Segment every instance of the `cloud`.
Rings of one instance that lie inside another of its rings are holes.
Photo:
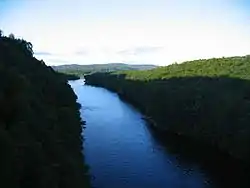
[[[76,51],[75,54],[76,55],[84,56],[83,55],[85,56],[86,55],[88,55],[88,51],[84,49],[83,49]]]
[[[145,46],[141,46],[143,47],[138,47],[131,49],[122,50],[117,53],[120,55],[141,55],[155,53],[160,51],[164,49],[164,47],[159,47]]]
[[[40,52],[35,52],[35,55],[44,56],[50,56],[55,55],[49,52],[42,51]]]
[[[59,65],[66,64],[70,64],[70,61],[69,61],[62,59],[46,59],[45,62],[47,64]]]

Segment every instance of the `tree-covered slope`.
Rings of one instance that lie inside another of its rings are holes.
[[[87,169],[84,163],[82,151],[82,137],[81,139],[82,124],[79,113],[79,109],[80,105],[76,103],[76,96],[63,75],[60,75],[51,68],[46,66],[43,61],[39,61],[33,57],[32,44],[20,39],[15,39],[13,35],[7,37],[0,35],[0,181],[0,187],[19,188],[67,188],[71,187],[78,188],[89,187],[89,180],[87,174]]]
[[[141,71],[128,71],[113,73],[97,73],[86,76],[86,83],[105,87],[116,92],[142,110],[146,115],[150,117],[156,126],[165,130],[211,144],[227,152],[232,156],[249,162],[250,154],[250,71],[250,56],[242,57],[218,58],[204,60],[199,60],[187,62],[180,64],[174,64],[166,67],[162,67],[151,70]]]
[[[60,72],[68,74],[72,74],[76,75],[81,76],[88,73],[99,72],[109,72],[127,70],[147,70],[152,69],[157,67],[154,65],[135,65],[119,63],[110,63],[108,64],[101,64],[83,65],[75,65],[77,64],[67,65],[53,66],[53,69]]]

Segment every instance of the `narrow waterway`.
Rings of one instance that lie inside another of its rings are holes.
[[[93,187],[98,188],[188,188],[218,187],[212,184],[209,178],[197,163],[181,163],[175,154],[169,152],[154,138],[149,129],[141,114],[131,106],[122,101],[117,95],[103,88],[83,85],[83,80],[70,82],[70,83],[78,97],[78,101],[82,106],[81,113],[82,117],[86,122],[86,127],[84,131],[84,151],[86,158],[86,162],[90,167],[90,173],[93,177],[92,182]]]

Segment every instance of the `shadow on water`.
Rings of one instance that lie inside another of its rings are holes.
[[[245,161],[249,161],[250,121],[250,82],[239,78],[219,77],[187,77],[152,80],[128,80],[125,75],[99,74],[94,74],[86,78],[88,83],[106,88],[116,92],[124,99],[128,101],[139,109],[145,114],[149,115],[161,127],[169,129],[173,132],[179,132],[179,135],[171,133],[167,131],[161,131],[150,128],[154,136],[156,141],[165,146],[166,151],[175,155],[180,165],[197,164],[202,168],[203,172],[209,176],[213,184],[220,188],[229,187],[250,187],[250,182],[249,163],[244,163],[234,159],[214,146],[219,142],[235,155],[245,158]],[[203,140],[214,142],[214,144],[204,144]],[[184,136],[185,134],[192,135],[192,139]]]
[[[214,185],[219,188],[229,188],[227,187],[238,188],[236,187],[246,188],[250,187],[250,181],[249,179],[250,175],[250,171],[249,167],[244,163],[237,160],[232,159],[227,153],[224,153],[208,144],[181,136],[167,132],[163,132],[156,129],[149,125],[148,127],[153,137],[155,142],[157,142],[164,147],[167,153],[171,153],[175,158],[177,163],[181,166],[187,166],[187,170],[193,170],[189,168],[193,164],[198,165],[205,174],[209,177],[208,184]]]

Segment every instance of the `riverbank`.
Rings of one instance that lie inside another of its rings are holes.
[[[87,166],[84,162],[84,158],[82,144],[82,121],[80,117],[80,105],[76,102],[77,97],[70,86],[67,82],[68,76],[56,73],[51,67],[46,66],[44,62],[36,59],[33,55],[32,44],[22,39],[16,39],[14,36],[10,37],[0,36],[0,131],[0,181],[1,187],[18,188],[22,187],[29,188],[56,188],[67,188],[71,187],[78,188],[86,188],[90,187],[90,180]]]
[[[124,157],[128,155],[131,151],[135,152],[134,156],[139,156],[141,162],[145,157],[149,159],[148,164],[158,163],[164,158],[159,156],[165,155],[167,161],[180,169],[184,168],[185,173],[189,171],[193,174],[197,167],[203,171],[201,172],[206,178],[204,182],[209,188],[230,187],[234,188],[237,187],[247,188],[250,186],[248,178],[250,174],[244,163],[231,157],[226,153],[198,140],[191,139],[188,137],[178,135],[168,131],[163,131],[157,127],[152,125],[152,121],[142,115],[139,117],[146,121],[142,130],[138,130],[138,121],[129,123],[125,120],[130,116],[128,112],[123,112],[127,115],[121,116],[119,110],[113,107],[116,102],[116,95],[106,91],[102,88],[94,87],[87,85],[82,87],[84,94],[78,91],[81,101],[86,105],[83,112],[87,122],[87,127],[85,134],[86,138],[85,143],[87,148],[86,155],[90,155],[87,161],[91,168],[98,164],[107,167],[102,170],[97,167],[93,169],[92,174],[98,177],[96,181],[99,183],[98,179],[108,173],[111,179],[116,179],[117,172],[126,174],[127,170],[122,170],[124,165],[122,162]],[[162,165],[160,167],[156,165],[154,169],[162,169],[152,174],[160,179],[164,176],[171,176],[176,172],[169,173],[168,165]],[[153,136],[149,139],[154,145],[152,149],[148,148],[148,153],[142,153],[141,149],[148,145],[143,136]],[[134,161],[133,171],[129,176],[133,176],[135,172],[143,168]],[[119,158],[117,146],[124,148],[122,153],[123,157]],[[134,157],[129,158],[125,157],[127,163],[133,163]],[[102,155],[107,157],[100,159],[96,156],[98,152]],[[180,183],[188,187],[184,179],[179,179]],[[131,143],[131,145],[125,147],[120,143],[125,142]],[[115,98],[104,97],[109,93]],[[121,164],[115,162],[110,164],[110,161],[117,161],[121,160]],[[122,122],[124,122],[123,129],[118,125]],[[144,135],[145,129],[149,130],[149,134]],[[162,155],[162,150],[154,149],[159,147],[165,150]],[[153,160],[155,155],[159,157],[158,161]],[[141,174],[144,178],[147,168]],[[139,147],[133,142],[140,142]],[[101,129],[103,134],[97,134]],[[119,114],[119,122],[116,115]],[[170,185],[166,183],[163,187]],[[99,173],[103,171],[104,175]],[[132,178],[127,181],[133,181]],[[102,180],[108,184],[108,181]],[[147,187],[147,184],[143,186],[141,187]],[[174,187],[172,183],[170,187]],[[125,102],[124,98],[120,97]],[[105,159],[108,161],[105,164]],[[132,148],[137,147],[136,150]],[[100,148],[103,148],[100,152]],[[115,150],[112,152],[109,150]],[[201,185],[197,187],[203,187]],[[120,140],[115,140],[119,138]]]
[[[141,110],[147,116],[151,117],[161,130],[167,130],[177,135],[181,135],[210,145],[226,153],[232,157],[243,161],[249,165],[249,139],[250,131],[249,124],[250,120],[248,115],[250,108],[248,101],[249,84],[247,71],[250,71],[246,63],[250,64],[249,57],[236,57],[232,58],[225,58],[197,61],[184,63],[180,65],[173,65],[149,71],[130,71],[118,73],[98,73],[86,76],[87,84],[101,86],[116,92],[122,97]]]

